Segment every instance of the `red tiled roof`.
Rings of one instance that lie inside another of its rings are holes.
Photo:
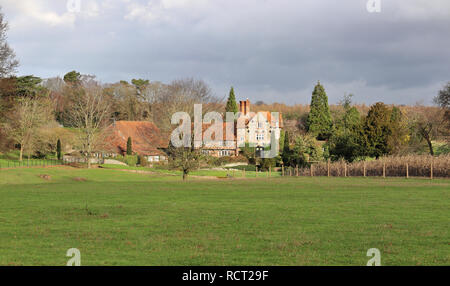
[[[223,137],[223,141],[235,141],[236,139],[236,127],[234,122],[229,122],[231,123],[225,122],[223,122],[223,129],[222,133]],[[213,124],[209,123],[203,123],[202,126],[202,137],[203,137],[205,133]],[[216,134],[214,132],[211,139],[215,140],[215,138]],[[227,134],[227,132],[229,133],[231,134]],[[192,126],[194,126],[193,123]],[[234,131],[233,129],[234,127]]]
[[[151,122],[139,121],[118,121],[110,126],[112,133],[106,140],[107,142],[109,151],[116,152],[120,154],[125,154],[127,149],[127,142],[129,137],[131,137],[132,143],[132,148],[135,153],[146,156],[159,155],[165,154],[157,148],[166,148],[168,144],[168,139],[163,135],[158,127]]]
[[[269,111],[258,111],[258,112],[250,114],[250,119],[245,123],[247,124],[249,120],[250,120],[259,113],[260,113],[266,118],[268,122],[272,124],[272,113]],[[283,118],[281,113],[279,111],[279,127],[282,128],[283,128]]]

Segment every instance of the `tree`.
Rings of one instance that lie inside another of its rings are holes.
[[[19,64],[15,57],[15,53],[10,47],[7,42],[7,37],[6,33],[8,29],[8,23],[4,20],[4,16],[0,9],[0,79],[11,75],[15,73],[17,68]]]
[[[82,77],[80,73],[74,70],[65,74],[63,79],[65,83],[75,85],[77,85],[81,83],[81,77]]]
[[[291,165],[304,166],[308,165],[312,161],[319,161],[323,160],[323,149],[319,142],[314,138],[309,135],[304,136],[299,136],[296,138],[294,146],[292,150],[292,158]]]
[[[335,118],[335,128],[333,133],[326,145],[329,149],[329,155],[334,160],[338,160],[342,158],[350,162],[351,162],[361,155],[361,144],[360,139],[361,132],[360,128],[361,122],[361,117],[358,111],[352,104],[352,100],[353,94],[343,96],[345,97],[340,103],[344,111],[342,115]]]
[[[202,104],[203,113],[220,110],[218,109],[222,107],[222,101],[212,94],[210,87],[203,81],[190,78],[186,79],[176,80],[167,85],[163,85],[155,86],[155,90],[147,88],[146,91],[151,90],[153,95],[154,93],[152,107],[152,120],[162,131],[169,132],[172,130],[171,117],[176,112],[187,112],[192,117],[194,113],[194,104]]]
[[[131,83],[136,87],[138,94],[141,94],[143,89],[150,83],[149,80],[139,79],[132,79]]]
[[[449,136],[450,134],[450,82],[448,82],[443,88],[443,89],[439,91],[438,96],[434,99],[435,103],[439,105],[444,111],[444,115],[445,123],[446,123],[444,131],[444,135]]]
[[[282,153],[284,149],[285,136],[286,131],[285,130],[281,130],[280,132],[279,145],[279,154],[283,154]]]
[[[9,137],[11,139],[20,146],[20,151],[19,160],[22,161],[24,152],[27,152],[29,157],[31,155],[36,139],[37,130],[51,119],[51,112],[52,108],[51,103],[46,97],[39,98],[23,97],[17,99],[12,111],[7,114],[7,122],[4,126]]]
[[[443,123],[444,119],[444,110],[440,109],[436,110],[436,112],[430,112],[426,107],[417,106],[415,112],[413,120],[413,130],[421,139],[426,141],[429,151],[430,155],[434,155],[433,142],[442,131],[442,128],[446,128]]]
[[[256,148],[254,147],[250,147],[250,145],[249,143],[245,143],[245,146],[241,148],[242,155],[246,158],[249,164],[253,164],[256,165],[257,163],[256,152]]]
[[[408,124],[405,117],[403,113],[399,108],[394,106],[391,111],[390,118],[390,134],[387,141],[388,145],[388,150],[389,148],[391,154],[400,154],[407,146],[409,142],[410,137],[409,135]]]
[[[284,165],[290,165],[291,161],[292,154],[290,146],[290,141],[289,132],[287,131],[285,131],[284,138],[283,149],[281,157]]]
[[[182,171],[183,181],[186,181],[188,174],[192,171],[199,168],[201,161],[203,157],[201,153],[201,148],[194,148],[194,140],[193,139],[191,147],[175,147],[169,142],[168,154],[169,166],[172,168],[177,169]]]
[[[75,131],[73,130],[61,127],[56,121],[51,120],[46,124],[37,129],[35,135],[36,140],[34,144],[34,151],[36,155],[41,156],[45,154],[50,154],[52,153],[58,155],[58,141],[64,142],[66,146],[74,146],[75,140]],[[61,159],[64,152],[64,147],[61,143]]]
[[[100,84],[93,80],[82,81],[79,87],[73,87],[77,92],[71,93],[71,110],[69,116],[72,126],[78,128],[78,133],[82,155],[84,155],[89,169],[91,166],[92,153],[102,144],[102,140],[105,135],[106,128],[109,122],[110,116],[110,100],[106,97]]]
[[[391,134],[390,119],[391,121],[391,113],[388,107],[382,102],[378,102],[370,107],[370,109],[365,119],[364,126],[364,132],[367,138],[367,155],[372,156],[378,158],[383,155],[390,153],[390,149],[388,143],[388,139]]]
[[[333,126],[332,121],[330,110],[328,104],[328,98],[326,94],[323,86],[318,82],[313,91],[312,96],[310,108],[310,112],[308,116],[306,124],[307,126],[307,131],[316,137],[320,140],[324,140],[328,139],[331,135]]]
[[[60,139],[58,139],[57,144],[56,151],[57,149],[56,153],[57,151],[57,159],[60,160],[62,159],[62,150],[61,143]]]
[[[15,77],[16,85],[16,96],[23,97],[35,97],[44,93],[48,93],[48,92],[45,87],[41,86],[42,79],[38,77],[36,77],[32,75],[26,75],[28,76],[24,76],[16,78]]]
[[[127,152],[126,150],[127,155],[131,155],[133,154],[132,147],[132,141],[131,137],[128,137],[127,144]]]
[[[227,112],[231,112],[236,113],[239,111],[237,105],[233,87],[231,87],[229,94],[228,100],[227,101],[225,111]]]
[[[443,88],[443,89],[439,91],[438,95],[434,100],[436,104],[443,108],[450,108],[450,82],[448,82]]]

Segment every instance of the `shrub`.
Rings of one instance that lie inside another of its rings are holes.
[[[134,155],[126,155],[124,159],[125,159],[125,163],[129,166],[136,166],[138,161],[138,156]]]
[[[138,158],[138,164],[142,167],[146,167],[150,165],[147,158],[145,156],[139,155]]]

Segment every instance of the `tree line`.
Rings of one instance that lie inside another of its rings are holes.
[[[18,64],[14,52],[6,41],[7,24],[0,12],[0,151],[18,149],[19,159],[43,156],[51,153],[59,157],[66,151],[64,146],[70,145],[75,150],[90,159],[92,152],[103,149],[106,127],[117,120],[148,121],[154,122],[166,135],[172,130],[171,115],[176,112],[183,111],[192,115],[194,103],[203,103],[203,112],[216,111],[238,112],[234,87],[231,89],[226,104],[221,98],[214,95],[210,87],[203,81],[190,78],[164,83],[137,78],[130,81],[122,80],[115,83],[101,83],[93,76],[74,71],[67,72],[63,78],[58,77],[43,79],[33,75],[15,76]],[[433,142],[439,137],[448,138],[450,121],[449,103],[450,83],[444,86],[435,99],[437,107],[430,113],[428,108],[416,107],[412,112],[408,112],[408,107],[389,106],[380,102],[369,107],[366,113],[362,113],[360,108],[352,103],[352,95],[345,96],[339,105],[339,110],[330,108],[324,86],[319,81],[312,92],[311,103],[304,112],[296,106],[289,107],[290,113],[285,113],[284,118],[297,122],[294,130],[287,128],[282,134],[280,142],[280,157],[275,160],[261,161],[262,166],[268,166],[282,162],[286,165],[300,165],[308,162],[326,159],[354,161],[362,158],[414,152],[414,148],[425,142],[430,154],[434,154]],[[269,106],[259,101],[255,106],[254,111]],[[244,148],[243,154],[250,157],[255,153]],[[296,111],[303,112],[300,116],[294,115]]]

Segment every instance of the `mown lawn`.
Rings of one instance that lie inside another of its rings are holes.
[[[324,178],[314,177],[226,179],[219,180],[195,178],[184,184],[179,176],[139,174],[107,169],[60,168],[0,170],[0,265],[65,265],[68,259],[65,255],[68,248],[78,248],[81,252],[81,265],[365,265],[369,259],[366,255],[368,248],[379,248],[382,265],[450,265],[449,206],[450,180],[359,178]],[[51,175],[50,181],[39,178],[41,174]]]

